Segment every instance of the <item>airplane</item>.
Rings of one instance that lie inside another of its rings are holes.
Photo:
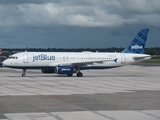
[[[74,73],[76,73],[77,77],[82,77],[83,75],[84,74],[80,71],[82,70],[95,69],[104,69],[120,67],[125,65],[132,64],[136,62],[140,62],[151,58],[151,56],[147,54],[143,54],[149,30],[148,28],[143,28],[143,29],[138,32],[138,33],[131,42],[123,51],[119,53],[113,52],[92,52],[88,51],[78,52],[26,52],[28,51],[17,53],[12,55],[2,63],[6,67],[18,69],[22,69],[23,70],[22,77],[26,77],[26,70],[29,69],[41,69],[42,73],[50,73],[65,74],[68,76],[73,76]]]
[[[0,62],[0,67],[3,67],[3,64],[2,64],[5,59],[6,61],[7,57],[5,56],[0,56]],[[0,48],[0,55],[1,55],[2,52],[2,48]]]

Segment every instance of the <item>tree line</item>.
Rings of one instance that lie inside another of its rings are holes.
[[[27,51],[30,52],[80,52],[84,51],[99,52],[120,52],[124,50],[124,48],[119,48],[114,47],[110,48],[2,48],[2,55],[4,55],[6,56],[10,55],[14,53]],[[144,54],[145,52],[145,54],[156,55],[160,55],[160,47],[156,47],[152,48],[145,48]]]

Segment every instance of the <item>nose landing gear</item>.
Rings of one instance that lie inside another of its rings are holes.
[[[26,77],[26,69],[23,69],[22,77]]]

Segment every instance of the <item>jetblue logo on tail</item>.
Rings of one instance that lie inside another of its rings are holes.
[[[142,54],[144,51],[145,46],[148,35],[149,29],[145,28],[141,30],[137,33],[137,34],[133,39],[126,49],[123,50],[122,53],[131,53]]]
[[[132,48],[130,49],[143,49],[143,46],[135,45],[130,47]]]

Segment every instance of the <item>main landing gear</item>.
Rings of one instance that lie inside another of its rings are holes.
[[[79,70],[79,72],[77,72],[77,77],[82,77],[83,76],[83,72],[82,74]]]
[[[23,69],[22,77],[26,77],[26,69]]]
[[[77,77],[82,77],[83,75],[83,73],[79,72],[77,72]],[[69,77],[73,76],[73,74],[71,73],[66,75]]]
[[[82,74],[84,73],[80,72],[80,68],[78,66],[76,67],[77,73],[77,77],[82,77],[84,75]]]

